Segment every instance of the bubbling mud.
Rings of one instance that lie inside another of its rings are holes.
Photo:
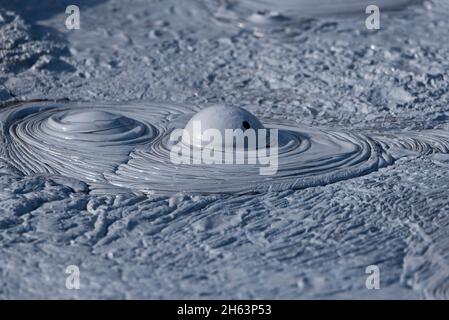
[[[146,150],[141,150],[132,153],[128,163],[119,166],[117,171],[107,177],[114,185],[149,191],[157,184],[157,189],[165,192],[180,191],[199,193],[247,193],[302,188],[326,184],[340,180],[368,173],[381,167],[392,163],[392,159],[387,156],[373,140],[363,135],[321,130],[305,126],[295,127],[282,126],[266,123],[269,127],[278,129],[281,139],[278,148],[278,172],[272,176],[264,176],[259,174],[259,166],[247,164],[194,165],[190,164],[173,166],[167,163],[171,147],[169,141],[165,138],[155,142]]]
[[[404,149],[422,153],[441,152],[446,154],[449,150],[449,140],[447,131],[430,131],[426,133],[369,136],[365,134],[320,128],[256,118],[248,113],[241,119],[235,119],[236,123],[247,121],[256,126],[279,130],[278,151],[278,170],[275,175],[265,176],[259,174],[259,164],[174,164],[170,159],[170,151],[174,144],[170,139],[170,133],[179,128],[185,128],[194,114],[203,109],[196,106],[144,102],[134,103],[110,104],[31,102],[8,107],[0,110],[1,132],[0,157],[6,163],[24,175],[47,173],[63,175],[86,182],[94,192],[113,192],[124,189],[138,192],[167,194],[180,192],[193,193],[249,193],[304,188],[326,184],[367,174],[393,163],[400,156],[390,150]],[[217,119],[223,116],[218,112]]]

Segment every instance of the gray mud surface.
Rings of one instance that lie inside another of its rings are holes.
[[[410,154],[365,175],[311,188],[245,195],[196,195],[185,193],[161,196],[128,191],[94,194],[84,181],[56,173],[25,174],[7,162],[0,147],[0,298],[320,298],[412,298],[449,299],[449,156],[444,152],[422,152],[420,145],[410,144]],[[125,107],[129,101],[175,103],[201,106],[207,103],[225,103],[244,107],[264,118],[383,136],[438,128],[447,130],[449,118],[449,2],[441,0],[418,2],[396,1],[393,10],[381,10],[381,30],[366,30],[364,9],[348,5],[351,1],[337,1],[321,14],[305,11],[305,16],[282,14],[253,13],[254,4],[231,6],[217,0],[119,0],[77,1],[81,12],[81,30],[65,29],[65,8],[72,1],[0,0],[0,100],[3,104],[35,99],[122,103]],[[67,290],[65,269],[70,265],[79,265],[81,290]],[[379,265],[381,290],[366,290],[366,266]],[[6,123],[1,123],[0,140],[4,140]],[[292,1],[282,0],[287,9]]]

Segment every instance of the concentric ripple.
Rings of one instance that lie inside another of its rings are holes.
[[[157,184],[157,189],[166,192],[180,191],[198,193],[246,193],[266,191],[275,191],[323,185],[340,180],[368,173],[381,167],[392,163],[392,159],[385,153],[374,140],[362,135],[330,131],[324,131],[304,126],[298,128],[294,127],[281,126],[264,122],[266,126],[278,129],[280,138],[278,172],[272,176],[264,176],[259,174],[260,165],[240,165],[232,164],[196,165],[190,164],[174,165],[170,163],[170,143],[167,136],[157,139],[145,149],[141,149],[132,153],[129,161],[125,164],[121,165],[115,173],[106,177],[115,185],[123,187],[129,187],[150,192]]]
[[[376,140],[382,143],[383,147],[388,150],[394,149],[397,150],[406,150],[414,152],[421,155],[426,155],[436,153],[441,153],[445,154],[449,153],[449,138],[447,130],[439,129],[433,129],[429,130],[426,130],[422,132],[411,132],[377,135]]]
[[[108,104],[31,102],[12,106],[0,111],[2,138],[0,149],[1,159],[25,175],[40,173],[60,174],[87,182],[93,192],[110,192],[123,189],[149,193],[249,193],[304,188],[326,184],[363,175],[393,163],[398,154],[396,149],[411,150],[421,154],[449,152],[449,137],[445,130],[431,130],[419,133],[377,135],[369,136],[355,132],[348,132],[310,127],[303,125],[276,122],[268,119],[259,119],[267,129],[279,129],[278,156],[278,171],[273,175],[260,175],[261,164],[174,164],[169,157],[173,143],[169,140],[171,131],[177,128],[184,128],[189,119],[202,108],[183,105],[155,103],[136,103]]]
[[[141,107],[136,106],[131,113],[117,105],[87,105],[76,103],[42,103],[23,104],[3,110],[0,115],[6,159],[11,165],[24,174],[45,173],[60,174],[79,179],[87,182],[92,185],[103,185],[107,184],[103,176],[104,172],[113,171],[116,166],[126,161],[130,152],[140,145],[149,143],[158,133],[158,129],[150,123],[155,119],[139,115]]]
[[[356,13],[357,14],[364,13],[367,6],[374,4],[378,6],[383,10],[398,9],[417,2],[416,0],[379,0],[375,2],[368,0],[217,0],[221,5],[216,15],[220,21],[229,22],[238,21],[242,24],[248,24],[254,26],[261,26],[266,25],[279,26],[298,22],[298,19],[303,19],[314,18],[320,16],[331,16]]]

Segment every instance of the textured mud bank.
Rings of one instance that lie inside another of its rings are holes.
[[[25,7],[18,1],[0,2],[0,100],[6,105],[0,109],[0,297],[9,298],[365,298],[449,298],[448,241],[449,180],[448,91],[449,22],[447,1],[381,1],[381,30],[372,31],[365,29],[365,2],[347,1],[258,1],[80,1],[81,30],[65,29],[65,1],[28,1]],[[263,181],[254,168],[245,174],[218,167],[174,169],[168,161],[166,136],[176,127],[182,127],[195,112],[211,103],[241,106],[256,114],[265,126],[279,128],[284,137],[278,174]],[[81,290],[68,290],[65,285],[67,265],[79,265]],[[366,266],[379,265],[381,290],[366,290]],[[66,99],[62,102],[14,102],[34,99]]]

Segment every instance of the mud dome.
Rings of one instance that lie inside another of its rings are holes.
[[[445,152],[449,150],[446,130],[435,135],[432,130],[427,138],[423,134],[407,135],[393,135],[376,140],[364,134],[315,128],[305,125],[282,123],[262,118],[261,122],[245,110],[223,107],[214,107],[203,110],[192,116],[200,108],[192,106],[144,102],[124,104],[58,103],[43,103],[24,103],[4,110],[0,113],[3,129],[3,142],[1,147],[4,151],[6,162],[24,175],[39,173],[61,174],[87,182],[95,192],[117,192],[116,187],[148,193],[247,193],[299,189],[322,185],[367,174],[394,162],[394,158],[408,154],[397,150],[406,150],[429,153],[434,151]],[[272,176],[259,175],[260,164],[172,164],[169,153],[175,142],[170,141],[170,133],[176,128],[191,127],[191,119],[203,119],[208,126],[239,123],[249,121],[256,128],[278,129],[279,134],[277,162],[280,169]]]
[[[204,141],[203,136],[204,132],[209,129],[217,130],[221,137],[226,137],[225,131],[238,129],[241,130],[237,136],[237,138],[241,138],[245,130],[250,129],[257,130],[265,128],[256,117],[244,109],[238,107],[219,105],[206,108],[200,111],[191,118],[184,129],[182,139],[183,143],[188,146],[203,147],[207,141]],[[224,141],[224,144],[219,143],[219,147],[234,147],[234,141]],[[199,125],[198,130],[195,130],[195,123]],[[216,144],[212,141],[214,145]]]

